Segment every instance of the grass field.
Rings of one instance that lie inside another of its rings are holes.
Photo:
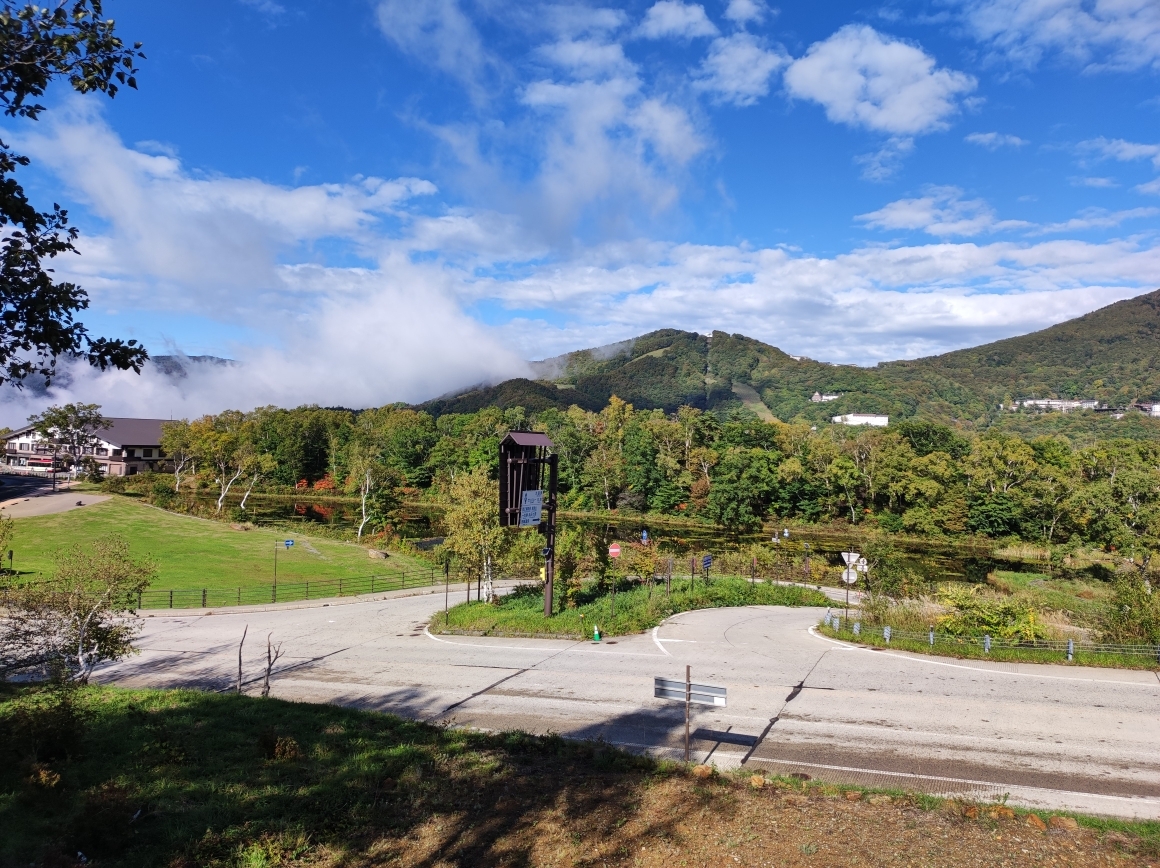
[[[22,580],[36,579],[38,575],[50,576],[54,569],[54,553],[63,546],[117,533],[128,539],[133,554],[155,556],[160,570],[153,588],[231,588],[271,584],[273,577],[275,543],[294,538],[294,547],[278,546],[278,575],[279,583],[364,576],[402,568],[419,569],[417,562],[395,553],[386,560],[370,560],[364,547],[284,531],[258,527],[245,531],[232,530],[230,524],[171,513],[115,495],[108,501],[58,514],[16,519],[14,539],[10,547],[15,551],[14,565]]]
[[[432,618],[431,628],[434,633],[446,629],[496,635],[533,635],[542,634],[590,638],[596,625],[605,637],[644,632],[677,612],[717,607],[755,605],[824,606],[828,601],[822,593],[808,588],[774,585],[732,577],[720,577],[707,584],[698,580],[690,591],[685,580],[673,580],[671,593],[666,595],[663,583],[651,589],[643,585],[623,586],[614,597],[608,591],[600,592],[594,582],[588,583],[580,593],[575,607],[565,609],[549,619],[543,617],[543,593],[534,586],[520,587],[493,604],[474,602],[461,604]]]
[[[113,868],[224,868],[418,866],[641,866],[647,868],[690,866],[928,865],[952,868],[981,865],[1144,866],[1160,855],[1160,822],[1129,823],[1081,818],[1074,830],[1044,813],[1033,828],[1029,815],[1000,806],[973,806],[895,792],[872,795],[859,789],[736,773],[698,778],[682,765],[635,757],[600,743],[580,743],[513,732],[490,734],[416,723],[389,715],[320,705],[189,691],[134,691],[95,687],[78,689],[64,705],[37,688],[0,686],[0,866],[109,866]],[[1042,825],[1055,820],[1051,835]]]

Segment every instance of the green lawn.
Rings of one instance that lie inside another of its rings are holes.
[[[605,637],[644,632],[677,612],[717,607],[754,605],[827,606],[827,599],[821,592],[808,588],[755,583],[737,577],[721,577],[713,580],[707,585],[699,579],[690,591],[687,580],[673,580],[671,594],[666,595],[663,583],[651,589],[644,585],[623,583],[614,598],[608,591],[601,592],[594,581],[587,583],[579,595],[576,607],[565,609],[549,619],[543,617],[543,593],[534,586],[521,586],[494,604],[474,602],[461,604],[451,609],[446,617],[441,612],[431,618],[431,631],[452,630],[478,632],[490,635],[552,635],[590,638],[596,625]]]
[[[116,533],[128,539],[133,553],[154,555],[160,567],[155,589],[188,588],[229,589],[271,584],[273,578],[275,542],[293,538],[294,547],[278,546],[278,584],[385,574],[403,569],[428,570],[413,560],[394,553],[386,560],[370,560],[364,547],[285,531],[259,527],[244,531],[233,530],[229,524],[167,512],[116,495],[108,501],[59,514],[15,519],[14,565],[22,580],[35,579],[39,573],[49,577],[54,569],[54,553],[63,546]]]

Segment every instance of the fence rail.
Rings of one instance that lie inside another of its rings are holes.
[[[876,641],[880,639],[888,644],[896,640],[937,647],[981,648],[985,653],[1002,649],[1037,650],[1057,653],[1070,660],[1078,653],[1148,657],[1160,662],[1160,645],[1138,644],[1098,643],[1083,640],[1011,639],[986,635],[957,635],[937,632],[932,629],[925,632],[897,630],[888,626],[864,625],[857,621],[845,621],[839,616],[828,611],[822,622],[843,637]]]
[[[412,588],[437,586],[444,584],[445,576],[441,569],[433,567],[398,569],[370,575],[253,585],[230,588],[150,588],[141,592],[135,600],[138,609],[221,608],[246,605],[259,605],[351,596]],[[10,595],[23,588],[46,584],[41,582],[0,587],[0,607],[8,604]],[[467,575],[454,572],[447,579],[452,592],[461,592],[469,579]],[[495,580],[521,579],[525,575],[495,575]],[[479,577],[470,576],[474,588]],[[134,601],[126,601],[131,606]]]

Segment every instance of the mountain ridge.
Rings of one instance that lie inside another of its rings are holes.
[[[962,423],[984,423],[1003,406],[1019,398],[1091,398],[1117,407],[1160,396],[1160,290],[1155,290],[1032,333],[920,359],[883,362],[873,367],[833,364],[795,356],[751,337],[718,331],[707,335],[675,329],[662,329],[601,347],[583,349],[530,363],[535,379],[515,379],[446,396],[417,406],[436,414],[474,411],[486,406],[565,409],[574,404],[586,409],[602,408],[613,394],[639,408],[658,408],[670,413],[682,405],[722,411],[746,407],[763,418],[762,407],[774,418],[822,422],[842,413],[861,412],[903,417],[919,415]],[[812,402],[814,392],[840,396],[832,401]]]

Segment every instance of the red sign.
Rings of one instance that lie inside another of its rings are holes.
[[[619,545],[614,543],[609,546],[608,552],[610,557],[614,558],[618,558],[621,553],[621,549]]]

